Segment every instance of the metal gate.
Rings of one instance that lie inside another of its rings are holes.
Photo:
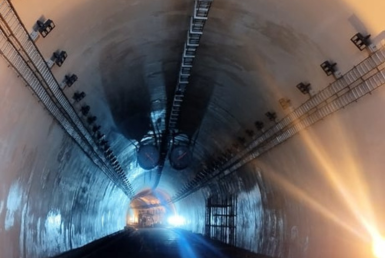
[[[235,195],[221,196],[218,195],[208,198],[206,205],[206,214],[205,235],[210,238],[232,245],[235,245],[236,241],[236,227],[237,205],[237,199]]]

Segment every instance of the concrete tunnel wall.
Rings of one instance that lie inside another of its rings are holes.
[[[215,182],[177,203],[177,211],[188,220],[186,228],[198,233],[204,233],[205,199],[212,193],[235,193],[238,197],[237,246],[275,257],[370,257],[371,237],[362,225],[366,222],[374,225],[371,209],[378,219],[384,215],[382,157],[385,146],[381,138],[385,124],[382,118],[384,89],[380,89],[329,117],[270,151],[223,180]],[[316,1],[214,1],[195,64],[181,119],[181,128],[191,136],[199,130],[193,167],[176,173],[167,163],[159,188],[173,195],[183,183],[188,182],[207,159],[231,145],[236,137],[257,120],[262,120],[269,126],[263,114],[269,110],[276,110],[280,119],[287,114],[278,105],[278,98],[289,97],[296,108],[307,99],[294,88],[299,81],[309,80],[317,93],[333,80],[324,75],[318,64],[329,58],[337,62],[340,70],[346,72],[366,57],[368,53],[358,51],[348,40],[358,31],[371,33],[376,44],[381,44],[385,25],[381,17],[385,4],[375,0],[362,3],[356,0],[315,2]],[[46,38],[37,40],[37,44],[47,59],[55,49],[65,49],[69,56],[62,68],[54,67],[53,72],[59,80],[68,72],[77,73],[79,81],[65,92],[69,98],[77,90],[87,92],[86,103],[90,105],[132,183],[136,193],[151,186],[155,173],[142,171],[136,163],[135,149],[130,142],[147,133],[149,120],[162,117],[168,96],[175,85],[184,39],[194,1],[118,1],[114,3],[103,1],[28,1],[14,0],[13,4],[29,30],[41,15],[54,20],[58,27]],[[71,140],[30,92],[2,60],[0,64],[1,78],[1,115],[0,248],[4,257],[47,257],[75,248],[124,228],[129,199],[104,176]],[[382,233],[385,227],[379,220],[376,228]],[[372,203],[371,207],[365,199],[368,195]]]

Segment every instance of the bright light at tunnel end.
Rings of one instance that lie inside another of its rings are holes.
[[[168,224],[174,227],[182,226],[185,225],[185,218],[181,216],[175,215],[174,216],[170,216],[167,221],[168,221]]]
[[[373,254],[374,254],[376,258],[385,258],[385,239],[383,237],[377,236],[373,241],[373,247],[372,245]]]

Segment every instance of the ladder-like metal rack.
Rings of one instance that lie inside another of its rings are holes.
[[[124,173],[115,171],[112,166],[105,157],[102,149],[95,141],[92,135],[83,122],[61,89],[59,84],[55,78],[39,50],[31,39],[28,33],[9,0],[2,0],[0,3],[0,50],[2,55],[19,76],[23,79],[26,84],[33,92],[52,116],[57,120],[62,127],[75,141],[96,165],[131,198],[133,191],[129,181]]]
[[[250,144],[243,150],[225,162],[219,167],[199,172],[195,178],[191,181],[182,186],[172,198],[173,202],[180,200],[204,186],[209,184],[214,178],[218,180],[230,174],[267,151],[271,149],[295,135],[302,130],[310,126],[323,119],[329,115],[343,108],[375,90],[379,87],[385,84],[385,47],[382,47],[337,80],[311,98],[269,129]]]
[[[155,189],[159,184],[165,162],[169,149],[172,136],[179,131],[177,131],[177,125],[179,118],[182,104],[187,86],[188,86],[191,73],[197,50],[199,46],[204,27],[207,20],[212,1],[213,0],[195,0],[194,5],[194,10],[193,15],[190,20],[189,28],[187,34],[187,39],[185,43],[179,72],[177,85],[174,93],[172,97],[172,104],[166,117],[165,130],[161,137],[160,146],[160,156],[155,182],[152,188]]]
[[[193,65],[203,32],[205,24],[208,18],[209,11],[213,0],[196,0],[194,6],[194,11],[193,15],[190,20],[189,29],[187,33],[187,39],[185,43],[179,72],[178,81],[173,98],[172,106],[168,123],[168,128],[171,133],[176,129],[185,92],[186,89],[189,83],[189,78],[190,78]]]

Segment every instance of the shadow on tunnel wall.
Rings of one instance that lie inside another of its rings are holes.
[[[150,130],[154,130],[160,124],[164,124],[165,120],[165,110],[171,106],[171,102],[177,79],[178,63],[171,58],[167,57],[161,61],[157,61],[149,62],[145,54],[138,53],[135,49],[124,46],[124,41],[120,44],[113,43],[104,48],[99,60],[99,67],[106,99],[111,111],[112,116],[117,127],[126,138],[140,141]]]
[[[213,92],[214,92],[216,75],[214,74],[209,78],[197,75],[199,71],[192,75],[190,85],[188,86],[186,91],[184,103],[181,110],[181,114],[179,124],[179,129],[184,133],[188,135],[191,140],[195,134],[199,132],[200,126],[205,116],[208,107],[210,103]]]
[[[151,96],[149,91],[145,84],[143,76],[143,59],[139,58],[138,63],[133,67],[128,68],[125,58],[130,54],[130,50],[122,50],[114,46],[107,46],[102,52],[99,63],[101,77],[107,101],[113,118],[116,125],[120,131],[126,138],[140,141],[145,134],[151,129]]]

